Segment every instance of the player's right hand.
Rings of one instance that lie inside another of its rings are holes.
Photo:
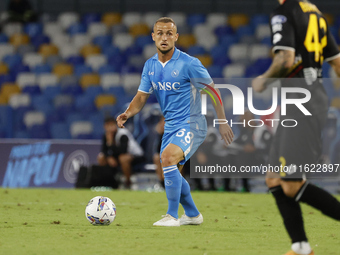
[[[117,124],[118,127],[121,128],[125,128],[123,124],[127,121],[128,117],[127,113],[123,112],[125,113],[120,114],[117,118],[116,120]]]

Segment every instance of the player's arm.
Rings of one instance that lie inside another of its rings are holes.
[[[252,86],[255,92],[262,92],[267,87],[268,83],[274,81],[271,79],[276,78],[281,78],[286,77],[290,70],[294,64],[295,56],[295,51],[291,50],[279,50],[275,54],[271,65],[265,73],[255,78],[252,82]]]
[[[118,127],[123,128],[124,128],[124,125],[123,125],[127,120],[135,115],[141,111],[150,95],[150,94],[139,91],[138,91],[134,98],[133,99],[130,103],[126,111],[118,116],[116,120],[117,122]]]
[[[339,78],[340,76],[340,57],[338,57],[328,62],[331,66]]]
[[[211,95],[212,95],[214,99],[213,99],[210,97],[209,97],[211,100],[217,115],[217,118],[220,119],[226,119],[223,103],[221,105],[220,101],[219,103],[221,96],[219,89],[215,88],[213,89],[217,92],[218,96],[214,93],[212,91]],[[221,135],[221,137],[225,142],[228,145],[232,143],[234,135],[232,130],[228,124],[222,124],[224,125],[219,125],[219,131]],[[213,82],[210,86],[210,87],[214,87]],[[215,104],[214,101],[218,103]],[[207,89],[211,90],[208,88],[207,88]],[[201,92],[204,93],[206,92]]]

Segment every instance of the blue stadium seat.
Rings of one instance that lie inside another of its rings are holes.
[[[59,86],[49,86],[45,88],[42,92],[42,93],[47,99],[52,100],[58,95],[61,94],[61,87]]]
[[[69,126],[66,123],[62,122],[58,122],[56,123],[52,123],[50,127],[50,130],[51,138],[56,139],[70,139],[71,137],[69,130]]]
[[[90,23],[99,22],[101,21],[101,15],[98,13],[87,13],[89,14],[84,14],[82,17],[81,22],[86,25],[86,26],[90,24]]]
[[[26,127],[24,123],[23,122],[24,116],[28,111],[32,111],[33,110],[33,106],[23,106],[16,108],[13,112],[13,116],[14,130],[26,130]]]
[[[119,48],[113,45],[106,47],[103,49],[103,54],[107,56],[108,59],[112,57],[120,56],[121,53]]]
[[[135,45],[129,47],[125,50],[124,54],[125,52],[125,57],[127,58],[131,56],[132,55],[142,55],[143,52],[143,48]]]
[[[103,88],[99,86],[89,86],[86,90],[84,94],[92,98],[92,100],[94,100],[96,96],[104,93]]]
[[[272,42],[271,37],[266,37],[261,40],[261,44],[266,44],[264,45],[272,46]]]
[[[0,128],[1,132],[4,132],[6,138],[9,138],[13,137],[13,110],[10,106],[0,105]]]
[[[121,113],[121,111],[120,107],[116,104],[117,105],[111,106],[110,105],[104,106],[99,110],[102,116],[106,117],[107,116],[112,116],[117,117],[115,116],[119,113]]]
[[[111,87],[104,92],[107,94],[111,94],[115,96],[118,101],[122,98],[126,97],[126,93],[123,87],[122,86],[119,86],[115,87]]]
[[[254,35],[254,28],[252,26],[248,25],[246,26],[241,26],[237,29],[236,34],[237,35],[239,39],[245,36],[250,36]]]
[[[73,105],[64,105],[60,106],[55,108],[55,109],[58,115],[65,119],[69,114],[74,113],[74,109],[75,110]]]
[[[339,21],[339,25],[335,26],[333,26],[329,27],[329,30],[334,37],[338,45],[340,43],[339,30],[340,22],[340,18],[338,19]]]
[[[31,38],[37,36],[37,35],[41,35],[43,32],[43,25],[40,23],[27,23],[24,27],[24,33],[25,33],[31,37]]]
[[[24,72],[30,72],[30,69],[28,65],[20,64],[18,65],[16,65],[15,68],[13,68],[10,72],[15,78],[19,73]]]
[[[221,45],[227,48],[228,48],[232,45],[238,43],[239,41],[238,37],[235,35],[225,35],[227,36],[223,36],[219,38],[219,45]]]
[[[0,36],[0,43],[7,43],[8,42],[8,38],[5,34],[1,33]]]
[[[270,58],[259,58],[261,59],[257,59],[254,64],[256,66],[259,68],[259,72],[262,73],[264,73],[270,66],[272,62],[272,59]]]
[[[80,112],[75,112],[68,114],[65,118],[66,124],[70,127],[72,123],[72,122],[79,121],[83,121],[88,119]]]
[[[0,75],[0,86],[4,83],[8,83],[6,82],[10,83],[15,82],[15,76],[14,76],[11,74],[7,74],[5,75]]]
[[[257,14],[253,16],[252,17],[250,23],[253,27],[255,29],[258,25],[263,24],[269,24],[269,16],[265,14]]]
[[[44,95],[36,95],[31,97],[32,99],[32,106],[33,106],[35,110],[40,111],[44,113],[46,117],[50,115],[53,111],[54,109],[51,104],[49,99]]]
[[[75,66],[79,65],[83,65],[85,61],[83,57],[81,56],[71,56],[67,58],[66,62],[70,64]]]
[[[329,72],[331,68],[330,64],[327,62],[325,62],[322,67],[322,73],[324,78],[330,78]]]
[[[77,23],[72,25],[68,28],[68,32],[71,36],[73,35],[86,33],[87,32],[87,28],[86,25],[85,25],[81,23]]]
[[[35,125],[31,127],[28,131],[30,135],[31,138],[36,139],[50,139],[50,136],[49,131],[47,125],[43,124],[41,125]]]
[[[189,15],[188,15],[187,19],[187,23],[189,26],[193,26],[203,23],[205,23],[206,19],[206,16],[203,14],[191,14]]]
[[[60,116],[58,112],[59,111],[56,111],[51,105],[52,109],[52,110],[49,114],[45,115],[46,117],[46,121],[47,125],[51,126],[53,122],[54,123],[60,122],[64,121],[64,116]]]
[[[117,70],[121,70],[124,64],[125,65],[127,61],[127,59],[124,54],[121,54],[117,56],[113,56],[109,57],[108,62],[108,64],[114,66]]]
[[[31,40],[31,42],[34,46],[36,50],[37,48],[37,51],[42,44],[46,44],[50,43],[50,38],[48,36],[44,35],[38,35],[34,36]]]
[[[214,32],[216,35],[216,36],[220,37],[229,35],[233,35],[234,33],[234,31],[232,27],[230,26],[225,25],[223,26],[218,26],[214,31]]]
[[[62,93],[65,94],[69,94],[75,97],[76,96],[81,95],[83,93],[82,89],[79,85],[75,84],[74,85],[66,86],[62,87]]]
[[[217,57],[213,59],[213,64],[219,66],[223,67],[227,65],[231,64],[232,61],[225,55],[221,55],[220,57]]]
[[[139,47],[143,48],[147,45],[152,44],[154,43],[151,36],[149,35],[145,35],[147,36],[140,36],[135,39],[135,45]]]
[[[254,65],[251,65],[246,68],[245,77],[248,78],[253,78],[263,73],[260,72],[260,68],[258,66]]]
[[[206,51],[204,47],[195,45],[196,46],[192,46],[188,48],[187,53],[192,56],[198,55],[202,55],[206,54]]]
[[[115,66],[109,65],[105,65],[101,66],[98,70],[98,74],[102,75],[103,74],[110,73],[114,73],[119,71]]]
[[[210,55],[213,59],[220,58],[222,56],[227,56],[228,47],[227,47],[222,44],[221,44],[214,46],[210,51]]]
[[[96,45],[100,46],[103,49],[112,45],[112,36],[108,35],[100,35],[102,36],[98,36],[93,39],[93,43]]]
[[[1,60],[8,65],[10,69],[11,69],[20,64],[21,64],[22,60],[22,56],[21,56],[18,54],[15,54],[11,55],[7,55]]]
[[[29,86],[25,86],[22,90],[23,93],[27,93],[31,95],[31,96],[36,95],[42,94],[41,93],[41,91],[39,86],[37,85],[31,85]]]
[[[207,68],[207,69],[209,73],[212,78],[219,78],[223,77],[222,73],[223,67],[219,65],[212,65]]]
[[[93,98],[92,96],[87,94],[82,94],[84,95],[80,95],[75,98],[75,109],[78,111],[83,111],[87,113],[92,113],[96,111],[96,107],[95,107]]]
[[[122,73],[120,74],[133,73],[140,73],[142,72],[142,68],[139,68],[135,66],[128,65],[124,65],[123,67],[122,65],[120,72]]]
[[[47,64],[38,64],[40,65],[36,65],[33,69],[33,72],[37,75],[45,73],[50,73],[51,71],[51,67]]]
[[[74,74],[75,72],[76,76],[80,78],[83,74],[92,73],[93,71],[91,67],[86,65],[76,65],[74,69]]]

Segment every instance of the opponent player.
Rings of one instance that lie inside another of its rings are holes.
[[[288,77],[288,79],[281,80],[282,86],[291,87],[301,87],[310,91],[311,99],[303,106],[313,115],[305,116],[293,105],[287,105],[287,114],[284,118],[297,120],[298,124],[295,128],[278,127],[271,149],[269,163],[273,166],[287,166],[293,170],[294,166],[317,164],[321,153],[321,131],[326,119],[328,107],[327,97],[322,84],[322,72],[321,67],[324,61],[328,61],[339,77],[340,75],[340,55],[334,39],[330,33],[325,18],[315,5],[303,0],[279,0],[280,5],[274,12],[271,18],[271,23],[274,59],[269,69],[262,75],[253,80],[253,87],[255,91],[261,92],[266,88],[270,78]],[[340,203],[334,197],[324,190],[306,181],[303,173],[291,171],[288,175],[282,172],[279,177],[270,172],[267,176],[266,182],[275,199],[288,233],[292,241],[291,250],[285,255],[308,254],[314,254],[305,234],[302,215],[299,202],[304,202],[318,209],[324,214],[336,220],[340,220]],[[301,94],[288,93],[290,98],[298,99]]]
[[[166,215],[160,220],[154,223],[155,226],[177,226],[189,224],[199,224],[203,223],[203,216],[198,212],[190,193],[190,187],[186,180],[181,176],[179,169],[190,157],[204,140],[207,132],[207,126],[205,118],[201,113],[200,89],[204,88],[211,89],[213,84],[210,76],[199,60],[175,48],[175,43],[179,37],[175,22],[170,18],[164,17],[157,20],[154,26],[152,36],[157,48],[157,53],[145,63],[139,90],[126,111],[117,117],[117,125],[123,129],[123,124],[142,109],[151,93],[155,93],[165,119],[165,127],[161,149],[161,162],[163,170],[166,194],[168,201],[168,210]],[[229,125],[220,125],[219,130],[222,137],[228,145],[233,140],[233,133]],[[225,119],[224,110],[222,104],[215,104],[218,119]],[[179,221],[178,216],[179,202],[184,207],[185,213]],[[195,82],[192,79],[201,79]],[[215,93],[211,92],[217,98]]]

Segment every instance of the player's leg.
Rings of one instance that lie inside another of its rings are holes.
[[[122,154],[118,156],[118,160],[121,167],[124,175],[126,179],[125,184],[126,187],[129,188],[130,188],[131,184],[131,179],[130,181],[131,176],[131,172],[133,157],[133,155],[126,153],[127,154]]]
[[[304,202],[315,208],[319,210],[324,214],[336,220],[340,220],[340,202],[336,198],[326,191],[310,183],[306,182],[296,183],[297,182],[282,181],[281,186],[283,187],[284,193],[288,196],[292,198],[297,202]]]
[[[287,196],[286,195],[281,185],[282,181],[278,178],[271,178],[271,172],[266,179],[266,183],[276,202],[276,204],[283,219],[284,225],[292,241],[292,250],[298,254],[311,254],[312,250],[308,242],[304,228],[302,213],[299,203],[292,198]]]
[[[177,165],[180,161],[184,159],[184,155],[183,151],[179,146],[169,143],[166,147],[161,154],[161,162],[163,170],[166,195],[168,200],[168,208],[167,213],[164,218],[158,221],[153,224],[155,226],[180,226],[178,218],[178,211],[181,193],[182,181],[182,177],[178,169]]]
[[[160,160],[160,155],[159,153],[155,153],[153,156],[153,162],[156,167],[156,174],[162,187],[164,188],[164,179],[163,172]]]

